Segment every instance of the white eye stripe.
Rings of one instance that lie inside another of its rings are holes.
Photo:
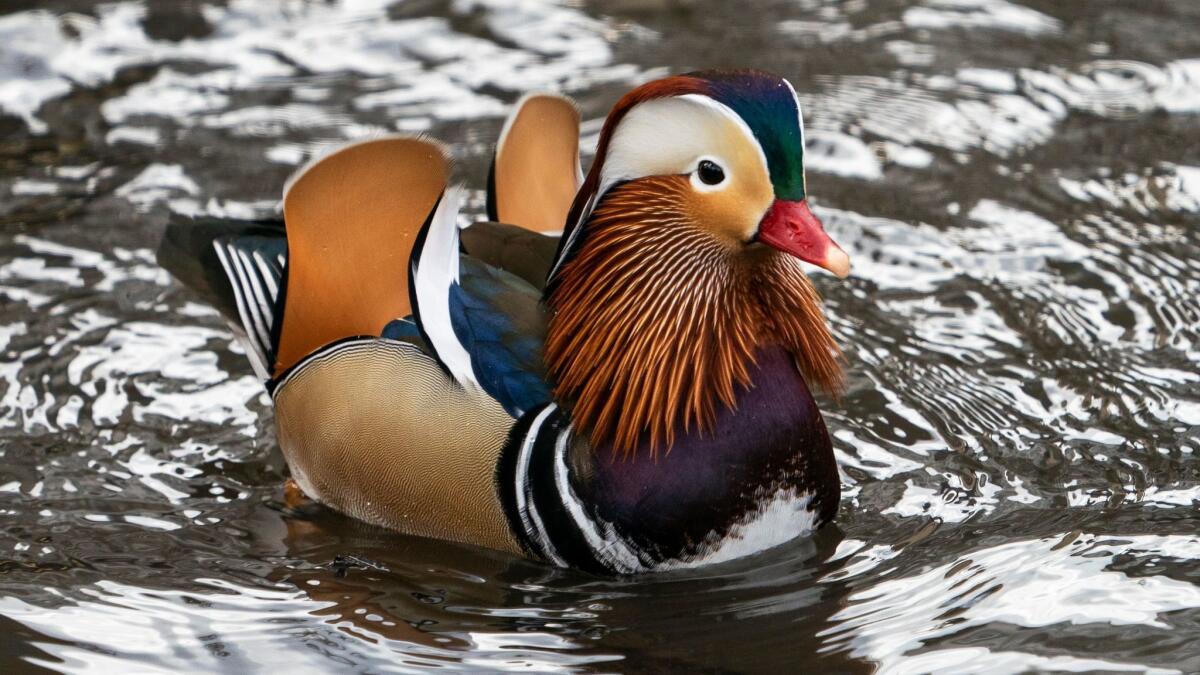
[[[765,153],[748,125],[729,107],[707,96],[695,93],[643,102],[631,108],[613,133],[601,174],[599,196],[618,182],[656,175],[684,174],[693,172],[700,161],[706,158],[714,159],[727,173],[732,165],[723,158],[711,157],[715,148],[732,143],[743,144],[753,149],[765,176],[769,174]],[[740,142],[733,140],[727,133],[731,123]]]
[[[732,121],[756,150],[764,171],[769,175],[769,167],[765,153],[758,139],[743,118],[726,105],[710,97],[697,94],[687,94],[679,97],[679,98],[700,103],[716,111],[728,120]]]

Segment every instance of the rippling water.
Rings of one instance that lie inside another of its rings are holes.
[[[800,667],[897,672],[1200,671],[1200,36],[1200,5],[1188,0],[1137,3],[968,0],[725,3],[717,0],[544,1],[451,0],[11,2],[0,13],[0,669],[263,670],[285,663],[312,670],[407,670],[426,665],[467,670],[766,671]],[[851,368],[847,396],[823,404],[843,471],[840,521],[813,538],[725,567],[630,580],[599,580],[484,551],[390,534],[321,510],[291,513],[278,503],[286,470],[274,441],[270,405],[223,322],[153,262],[157,238],[170,213],[270,216],[288,172],[323,147],[393,130],[429,132],[452,143],[462,177],[478,189],[505,110],[525,89],[563,89],[580,100],[590,143],[614,98],[637,82],[682,69],[750,64],[787,75],[801,92],[810,129],[809,180],[822,216],[856,263],[851,280],[817,277]]]

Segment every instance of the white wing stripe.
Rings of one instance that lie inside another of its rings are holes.
[[[459,277],[460,251],[457,217],[464,190],[456,185],[446,190],[432,215],[420,249],[413,252],[413,276],[415,296],[415,312],[420,326],[438,359],[456,380],[465,387],[479,389],[470,356],[455,333],[450,312],[449,296],[452,285],[457,284]]]

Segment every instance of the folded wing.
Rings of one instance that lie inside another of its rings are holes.
[[[463,190],[444,187],[449,163],[441,147],[430,141],[406,137],[389,137],[347,145],[304,166],[288,184],[284,197],[286,236],[281,223],[221,221],[178,223],[169,228],[159,255],[175,274],[207,297],[243,332],[251,362],[262,379],[273,379],[322,347],[353,337],[374,336],[406,341],[431,354],[458,385],[490,395],[515,417],[551,398],[541,357],[546,321],[540,301],[542,279],[557,244],[556,239],[510,225],[480,223],[465,232],[471,255],[464,253],[457,221]]]
[[[518,277],[460,252],[457,216],[462,191],[454,187],[444,195],[419,236],[412,258],[411,271],[415,323],[432,352],[454,379],[465,386],[481,388],[498,401],[515,417],[550,398],[542,358],[545,324],[539,289]]]

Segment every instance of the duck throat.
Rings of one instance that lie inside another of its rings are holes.
[[[736,390],[750,387],[756,355],[762,347],[779,346],[790,353],[808,384],[835,392],[842,381],[841,356],[821,312],[819,296],[796,260],[765,246],[724,242],[690,218],[685,205],[687,182],[667,178],[634,181],[610,190],[585,225],[577,254],[557,273],[547,299],[550,312],[544,355],[558,401],[570,410],[576,429],[589,435],[592,448],[611,447],[615,454],[631,455],[641,446],[653,454],[670,450],[681,433],[709,433],[721,408],[736,408]]]

